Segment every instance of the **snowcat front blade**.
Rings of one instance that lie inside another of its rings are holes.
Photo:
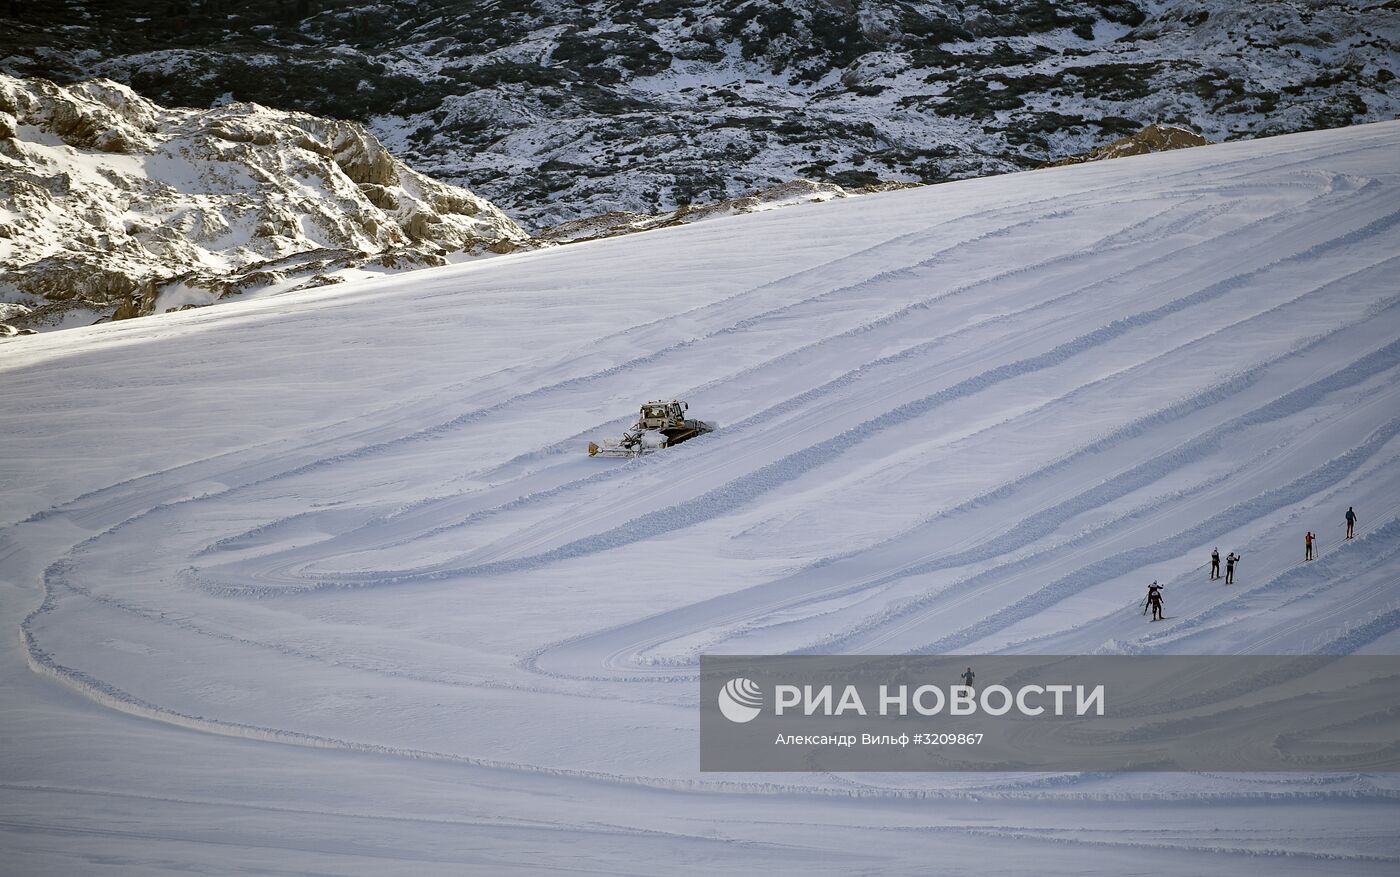
[[[625,458],[632,458],[654,452],[657,448],[650,448],[637,445],[628,447],[616,444],[610,444],[598,445],[590,441],[589,446],[589,456],[595,456]]]

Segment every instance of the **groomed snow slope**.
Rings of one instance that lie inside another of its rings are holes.
[[[310,872],[342,874],[585,871],[608,873],[1064,873],[1393,874],[1400,859],[1400,777],[1392,775],[699,775],[694,667],[699,652],[1396,652],[1400,635],[1400,123],[1393,122],[917,189],[741,217],[361,283],[11,341],[0,347],[0,595],[0,857],[15,873]],[[721,430],[641,461],[587,459],[586,440],[617,433],[644,399],[679,397]],[[1207,582],[1203,562],[1212,546],[1243,553],[1236,586]],[[1166,582],[1168,621],[1148,625],[1135,606],[1148,580]],[[1360,538],[1341,548],[1341,513],[1355,504]],[[1321,533],[1321,559],[1301,565],[1304,530]]]

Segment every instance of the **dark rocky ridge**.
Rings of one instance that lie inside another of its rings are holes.
[[[1187,126],[1214,140],[1260,136],[1393,117],[1400,108],[1395,81],[1400,2],[1236,3],[1219,0],[976,0],[937,2],[831,0],[802,4],[755,0],[601,2],[549,0],[168,0],[53,1],[0,5],[0,68],[67,81],[98,74],[112,77],[163,103],[202,107],[227,98],[367,122],[389,147],[424,172],[471,187],[535,227],[610,211],[659,212],[694,202],[723,200],[800,176],[850,187],[882,180],[937,181],[1025,168],[1094,148],[1155,122]]]

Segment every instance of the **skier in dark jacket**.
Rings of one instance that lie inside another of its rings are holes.
[[[1226,558],[1226,569],[1225,584],[1233,584],[1233,580],[1235,564],[1241,559],[1241,556],[1236,554],[1232,551]]]
[[[1151,607],[1153,614],[1152,622],[1164,618],[1161,591],[1164,589],[1154,581],[1148,588],[1146,601],[1147,605],[1144,609],[1144,615],[1147,607]]]
[[[1220,556],[1218,550],[1218,546],[1211,552],[1211,570],[1210,579],[1213,580],[1220,578]]]
[[[1349,507],[1345,515],[1346,527],[1346,539],[1352,539],[1354,535],[1354,526],[1357,518],[1353,507]]]
[[[1314,547],[1315,535],[1312,531],[1308,531],[1305,535],[1305,561],[1309,561],[1313,559],[1314,555]]]
[[[974,682],[975,674],[970,666],[958,677],[963,680],[963,684],[970,689],[974,689]]]

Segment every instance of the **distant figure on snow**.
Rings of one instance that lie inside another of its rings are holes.
[[[1226,569],[1225,584],[1233,584],[1233,580],[1235,564],[1242,558],[1232,551],[1226,558]]]
[[[1220,556],[1218,551],[1218,547],[1213,549],[1211,556],[1211,570],[1210,579],[1213,580],[1220,578]]]
[[[1345,515],[1346,527],[1346,539],[1352,539],[1354,535],[1354,526],[1357,518],[1353,507],[1349,507]]]
[[[1305,561],[1309,561],[1313,559],[1314,555],[1314,548],[1315,534],[1309,530],[1305,536]]]
[[[972,689],[974,686],[974,682],[975,674],[969,665],[960,677],[967,688]]]
[[[1151,608],[1153,614],[1152,621],[1160,620],[1164,618],[1161,592],[1163,589],[1155,580],[1148,588],[1146,601],[1147,605],[1144,610],[1144,614],[1147,607]]]

